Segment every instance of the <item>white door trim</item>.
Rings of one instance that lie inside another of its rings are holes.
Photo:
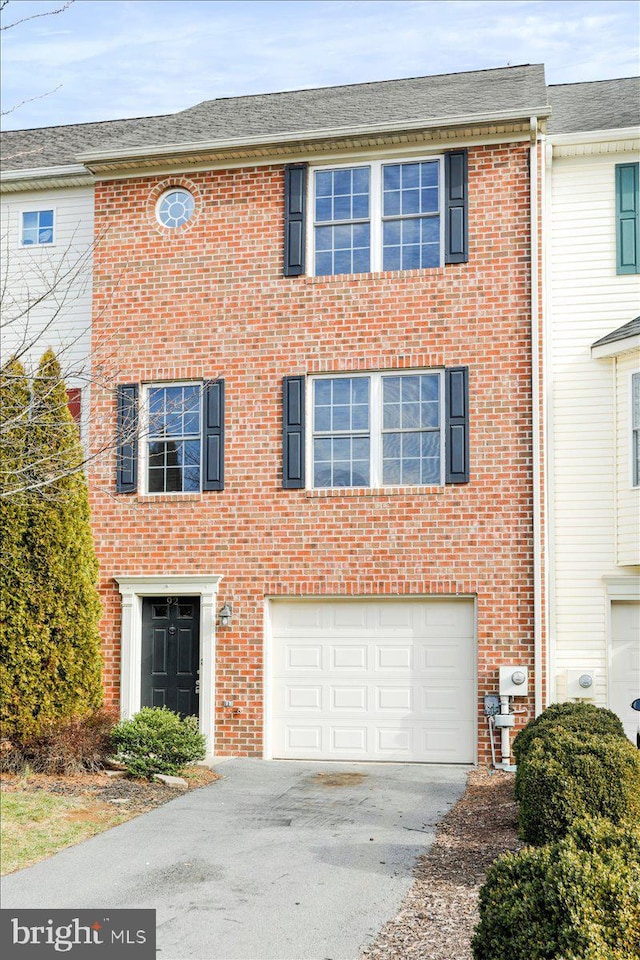
[[[161,576],[127,576],[115,577],[122,598],[120,708],[120,714],[123,719],[129,718],[140,710],[142,637],[142,602],[144,597],[166,594],[180,596],[200,596],[200,676],[199,727],[207,742],[207,756],[214,756],[214,708],[216,599],[221,577],[216,575],[165,575]]]

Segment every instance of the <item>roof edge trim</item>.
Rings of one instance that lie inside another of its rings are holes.
[[[79,154],[77,159],[89,166],[93,163],[123,159],[146,158],[165,154],[174,155],[206,150],[229,149],[257,146],[265,144],[284,144],[326,138],[356,136],[368,134],[496,122],[510,120],[528,120],[533,115],[544,119],[550,115],[552,109],[546,105],[531,110],[513,111],[495,111],[489,114],[475,114],[403,121],[360,124],[346,127],[322,128],[276,134],[266,137],[262,135],[239,138],[220,139],[208,141],[192,141],[185,143],[166,143],[138,148],[128,147],[105,151],[93,150]]]
[[[640,348],[640,334],[633,334],[627,337],[605,343],[600,345],[596,344],[592,345],[591,350],[591,355],[593,359],[603,359],[611,357]]]

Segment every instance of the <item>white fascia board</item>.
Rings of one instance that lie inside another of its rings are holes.
[[[0,182],[8,182],[26,180],[49,179],[51,178],[77,176],[86,176],[88,173],[87,168],[82,164],[70,164],[52,167],[36,168],[29,168],[17,170],[11,170],[0,173]]]
[[[591,346],[591,355],[593,359],[610,358],[628,352],[635,350],[640,349],[640,333],[626,338],[613,341],[597,346]]]
[[[78,186],[92,186],[95,182],[95,177],[81,164],[69,165],[45,168],[37,168],[0,172],[0,193],[7,194],[34,190],[71,187]]]
[[[561,134],[546,134],[547,141],[553,145],[562,145],[596,143],[607,141],[625,140],[629,138],[640,137],[640,126],[630,126],[632,127],[617,128]]]
[[[220,139],[209,141],[196,141],[174,144],[158,144],[139,148],[129,147],[105,151],[94,150],[78,155],[78,159],[88,165],[94,162],[124,159],[145,158],[154,156],[186,154],[207,150],[231,149],[256,146],[284,144],[317,139],[350,137],[375,133],[379,134],[410,130],[522,120],[529,120],[532,111],[496,111],[489,114],[465,115],[392,122],[368,123],[345,127],[321,128],[267,136],[263,135],[239,138]],[[550,108],[545,106],[534,111],[535,115],[542,118],[550,115]]]

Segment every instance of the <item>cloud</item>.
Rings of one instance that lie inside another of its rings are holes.
[[[522,62],[545,62],[551,83],[605,78],[637,72],[637,7],[623,0],[580,2],[573,0],[498,2],[494,0],[414,0],[326,2],[237,2],[97,0],[78,0],[66,13],[7,31],[3,61],[3,97],[12,103],[63,84],[56,95],[23,108],[9,119],[13,127],[173,112],[214,97],[487,68]]]

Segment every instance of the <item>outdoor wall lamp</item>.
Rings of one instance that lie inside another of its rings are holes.
[[[219,623],[221,627],[226,627],[230,626],[231,621],[232,617],[232,608],[229,603],[225,602],[225,603],[220,610],[218,615]]]

